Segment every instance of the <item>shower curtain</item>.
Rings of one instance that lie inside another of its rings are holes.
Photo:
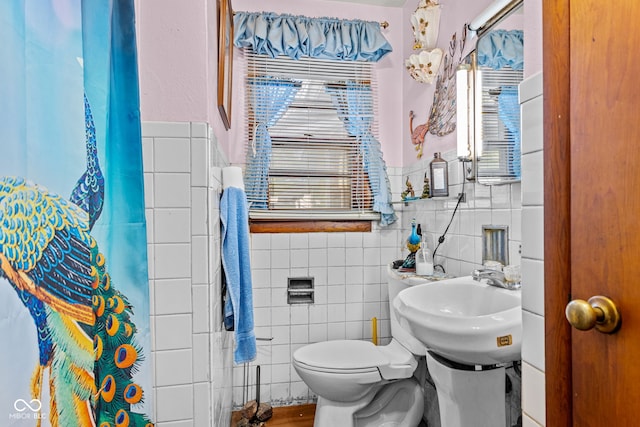
[[[133,0],[9,0],[0,2],[0,200],[0,362],[0,425],[102,426],[148,426],[153,412],[150,354],[149,304],[137,66]]]

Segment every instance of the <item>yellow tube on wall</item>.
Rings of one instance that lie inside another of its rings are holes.
[[[374,345],[378,345],[378,341],[377,324],[377,319],[378,318],[374,317],[371,319],[372,333],[372,342]]]

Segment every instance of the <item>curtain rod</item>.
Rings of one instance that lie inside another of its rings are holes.
[[[389,25],[388,21],[381,21],[383,22],[379,22],[380,27],[384,29],[388,28],[390,24]],[[233,12],[234,17],[236,13],[237,12]]]
[[[523,4],[523,0],[494,0],[491,4],[467,25],[467,28],[471,31],[475,32],[479,36],[505,18],[508,14],[519,6]]]

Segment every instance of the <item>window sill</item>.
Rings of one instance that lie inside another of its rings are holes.
[[[380,217],[379,213],[368,212],[322,211],[311,212],[304,210],[281,210],[273,211],[254,209],[249,211],[250,233],[302,233],[325,232],[370,232],[372,228],[371,221],[379,221]]]
[[[249,212],[249,219],[254,220],[281,221],[371,221],[380,219],[379,213],[369,212],[335,211],[328,210],[324,211],[292,210],[273,210],[251,209]]]
[[[250,219],[249,223],[250,233],[302,233],[325,232],[370,232],[372,228],[370,220],[348,220],[344,221],[318,220],[278,220],[272,219],[268,220],[262,219],[263,220]]]

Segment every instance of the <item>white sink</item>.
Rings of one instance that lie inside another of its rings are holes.
[[[470,365],[490,365],[519,360],[521,356],[522,322],[521,307],[521,291],[503,289],[473,280],[470,275],[412,287],[400,292],[393,302],[401,326],[407,329],[430,350],[452,361]]]

